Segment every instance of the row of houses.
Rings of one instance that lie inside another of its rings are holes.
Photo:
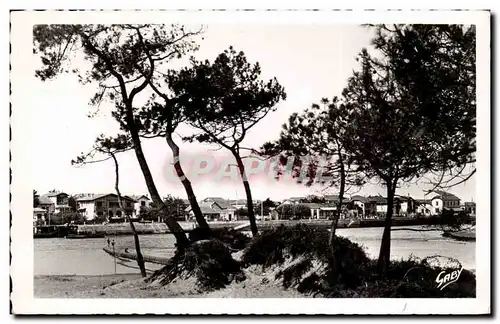
[[[123,208],[120,208],[117,195],[113,193],[98,194],[92,193],[75,194],[71,197],[68,193],[57,191],[53,191],[39,197],[39,206],[33,209],[34,217],[34,224],[47,223],[50,216],[68,212],[75,211],[84,216],[87,221],[91,221],[95,219],[111,219],[122,218],[126,215],[134,219],[139,218],[142,212],[151,206],[151,199],[146,195],[123,195],[122,200]],[[246,200],[232,200],[219,197],[209,197],[199,202],[200,209],[207,220],[237,220],[237,211],[246,207]],[[194,215],[188,200],[183,200],[184,205],[189,206],[180,212],[188,218],[192,218]],[[70,206],[69,202],[70,197],[74,199],[76,203],[75,207]],[[258,205],[261,201],[254,201],[254,205]]]
[[[445,209],[456,211],[463,211],[474,216],[476,212],[476,204],[473,202],[462,202],[461,199],[454,194],[442,191],[434,191],[428,193],[429,199],[417,199],[407,196],[396,195],[392,206],[394,215],[403,216],[418,214],[425,216],[439,215]],[[348,217],[369,218],[379,215],[385,215],[388,209],[387,197],[377,196],[366,196],[356,195],[344,199],[342,205],[342,218]],[[296,205],[300,204],[309,208],[311,213],[310,217],[314,219],[326,218],[336,214],[339,201],[339,197],[335,195],[327,195],[323,197],[324,203],[308,203],[306,197],[292,197],[283,201],[282,205]]]
[[[138,218],[142,211],[150,206],[150,198],[146,195],[126,195],[122,196],[123,208],[120,208],[117,195],[112,193],[102,194],[96,194],[90,193],[82,194],[78,194],[71,196],[67,193],[58,191],[53,191],[39,197],[38,207],[33,209],[34,217],[34,224],[47,223],[51,216],[63,213],[72,212],[77,212],[90,221],[97,218],[113,219],[114,218],[121,218],[127,215],[133,218]],[[74,204],[70,207],[70,199],[74,199]]]
[[[396,195],[393,204],[393,213],[397,216],[407,216],[419,214],[425,216],[439,215],[445,209],[456,211],[464,211],[472,215],[476,214],[475,202],[462,202],[461,199],[454,194],[442,191],[434,191],[427,194],[428,199],[416,199],[410,196]],[[271,208],[270,217],[274,219],[278,219],[285,216],[288,218],[293,215],[282,215],[284,210],[289,213],[294,213],[294,206],[306,207],[310,213],[309,218],[314,219],[321,219],[330,218],[337,214],[339,197],[335,195],[326,195],[319,198],[325,202],[317,203],[310,203],[306,197],[293,197],[286,199],[275,208]],[[385,215],[388,209],[388,205],[387,198],[379,195],[375,196],[368,196],[354,195],[343,200],[341,218],[372,218]],[[199,202],[200,209],[207,220],[211,221],[218,220],[223,220],[227,221],[236,220],[242,216],[237,214],[239,209],[246,208],[246,200],[231,200],[218,197],[208,197]],[[186,203],[187,207],[185,211],[189,217],[194,217],[191,207],[187,201]],[[258,201],[254,201],[254,207],[256,207],[262,202]],[[289,208],[282,208],[288,204]],[[269,216],[267,215],[257,215],[258,216]]]
[[[122,200],[123,208],[120,208],[117,195],[113,193],[98,194],[92,193],[76,194],[72,196],[64,192],[54,191],[39,197],[39,207],[33,209],[34,215],[34,223],[46,223],[51,215],[73,211],[69,203],[70,196],[76,201],[76,211],[83,216],[87,221],[91,221],[95,219],[113,219],[122,218],[126,215],[134,219],[139,218],[142,212],[151,206],[151,199],[146,195],[123,195]],[[218,220],[223,220],[232,221],[238,218],[237,211],[246,207],[246,200],[241,199],[237,200],[226,199],[219,197],[209,197],[199,202],[200,209],[207,220],[211,221]],[[188,200],[183,200],[184,205],[189,206],[180,212],[188,219],[194,217],[191,207]],[[254,201],[256,207],[261,201]]]
[[[247,208],[247,201],[244,199],[235,200],[227,199],[219,197],[207,197],[199,202],[199,206],[203,215],[207,221],[235,221],[242,217],[242,215],[238,215],[238,211],[242,210]],[[194,214],[190,205],[188,201],[186,201],[186,205],[188,206],[185,210],[186,214],[188,218],[193,218]],[[253,203],[254,207],[258,206],[262,202],[258,200],[254,200]]]
[[[126,195],[122,197],[123,208],[120,208],[117,195],[112,193],[102,194],[86,193],[71,196],[76,202],[76,211],[87,219],[85,220],[123,218],[126,214],[132,218],[139,218],[142,212],[152,205],[150,198],[146,195]],[[461,202],[460,198],[450,193],[442,191],[436,191],[429,194],[429,199],[415,199],[409,196],[396,195],[393,206],[394,214],[401,216],[417,214],[428,216],[440,214],[444,209],[450,209],[456,211],[464,211],[475,216],[476,211],[475,202]],[[238,213],[248,205],[245,199],[234,200],[217,197],[208,197],[199,202],[201,212],[208,221],[234,221],[244,216]],[[385,214],[388,208],[387,198],[380,196],[366,196],[356,195],[344,199],[342,206],[342,218],[352,217],[357,218],[370,218]],[[284,206],[293,206],[288,211],[294,214],[295,206],[300,205],[309,209],[311,219],[325,219],[336,215],[339,199],[337,195],[327,195],[322,198],[323,203],[309,203],[305,197],[293,197],[286,199],[275,208],[271,208],[270,217],[276,219],[284,215],[279,215]],[[34,209],[34,222],[46,221],[49,215],[67,212],[75,208],[69,205],[70,194],[54,191],[39,197],[39,207]],[[183,200],[186,207],[183,211],[186,219],[194,218],[194,214],[188,200]],[[253,202],[254,207],[258,207],[262,202],[258,200]]]

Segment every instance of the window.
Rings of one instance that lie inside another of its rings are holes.
[[[437,206],[439,205],[439,204],[437,200],[435,202],[436,207]]]
[[[127,201],[126,204],[127,207],[131,207],[131,202],[129,201]]]
[[[103,215],[103,212],[99,211],[98,213],[97,211],[97,216],[99,216],[99,217]]]
[[[102,207],[102,201],[98,201],[97,203],[96,201],[96,207]]]
[[[116,212],[116,216],[121,216],[122,214],[123,213],[119,210],[117,211]]]
[[[145,201],[141,201],[141,206],[145,207],[146,203]]]

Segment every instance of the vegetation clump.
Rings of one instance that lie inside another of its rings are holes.
[[[337,236],[333,241],[333,247],[329,245],[329,232],[325,229],[300,224],[293,227],[282,226],[266,231],[244,243],[235,243],[237,236],[234,230],[224,229],[211,231],[212,238],[205,240],[203,231],[192,231],[190,239],[194,242],[182,253],[178,253],[167,266],[153,274],[148,280],[165,285],[177,279],[195,278],[197,287],[205,291],[223,288],[235,281],[243,281],[252,270],[252,266],[262,266],[262,284],[276,283],[286,289],[295,289],[302,294],[318,297],[343,298],[421,298],[425,297],[442,298],[476,297],[476,285],[475,274],[462,268],[457,280],[444,287],[438,286],[436,279],[461,268],[459,262],[454,260],[456,264],[435,264],[438,258],[430,257],[423,259],[411,258],[407,260],[392,261],[384,272],[381,272],[376,261],[368,258],[362,247],[346,238]],[[241,261],[236,261],[231,254],[234,250],[231,245],[246,244],[246,248],[241,251]]]
[[[334,249],[330,248],[328,244],[328,231],[301,224],[294,227],[279,227],[265,232],[252,240],[242,255],[242,262],[243,266],[256,265],[261,265],[266,269],[273,267],[277,268],[275,279],[281,281],[285,289],[296,288],[300,293],[323,297],[351,298],[356,297],[382,297],[386,298],[411,297],[442,297],[446,298],[467,297],[475,297],[475,277],[473,273],[466,270],[462,271],[457,281],[442,289],[437,285],[436,278],[441,272],[450,273],[458,268],[447,265],[443,267],[431,264],[428,258],[420,260],[415,258],[399,261],[392,261],[385,272],[380,272],[375,261],[368,258],[360,246],[343,237],[336,237],[334,241]]]
[[[255,238],[244,251],[241,262],[245,265],[257,264],[267,268],[273,265],[279,265],[283,269],[276,274],[277,278],[283,278],[284,287],[298,286],[302,292],[314,291],[337,282],[343,282],[351,286],[356,286],[364,275],[370,260],[360,246],[343,237],[336,237],[334,242],[335,248],[333,253],[328,244],[329,232],[325,229],[312,227],[302,224],[291,227],[282,226],[262,233],[259,237]]]
[[[433,266],[427,263],[426,259],[420,260],[412,258],[406,260],[392,261],[389,266],[387,272],[383,275],[376,273],[376,265],[374,261],[369,268],[373,274],[363,278],[363,283],[353,288],[349,288],[342,284],[335,285],[322,292],[322,296],[329,297],[351,298],[349,297],[378,298],[463,298],[468,297],[473,299],[476,295],[476,284],[475,275],[471,272],[464,269],[456,282],[450,284],[443,289],[439,288],[436,279],[441,272],[450,273],[458,269],[455,267],[443,267]]]
[[[239,231],[229,228],[221,228],[211,229],[209,232],[202,228],[195,228],[189,233],[189,237],[190,241],[194,242],[211,238],[216,239],[228,245],[231,250],[242,250],[247,246],[251,239],[250,237]]]
[[[184,253],[178,253],[172,258],[170,263],[163,268],[155,272],[148,280],[150,282],[158,282],[162,285],[168,284],[177,278],[186,279],[191,277],[195,277],[198,283],[199,288],[206,291],[223,288],[234,280],[241,281],[245,279],[245,276],[241,269],[240,264],[232,258],[230,248],[220,240],[214,239],[208,240],[200,240],[195,242],[185,249]]]

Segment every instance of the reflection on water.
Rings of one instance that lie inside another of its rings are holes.
[[[75,239],[52,238],[48,239],[36,239],[34,255],[34,275],[68,274],[87,275],[112,274],[116,271],[113,258],[101,249],[107,245],[106,239],[101,238],[95,239]],[[411,255],[421,258],[436,254],[458,259],[467,269],[475,269],[475,242],[460,242],[442,237],[439,231],[422,232],[412,231],[392,231],[391,236],[391,258],[396,259],[407,258]],[[378,255],[383,228],[352,228],[350,229],[338,229],[337,234],[348,238],[364,247],[368,255],[376,259]],[[168,234],[159,234],[157,235],[140,235],[140,241],[143,254],[167,257],[173,256],[175,238]],[[135,261],[123,261],[117,260],[116,273],[139,273]],[[129,248],[134,250],[134,243],[133,236],[118,236],[114,238],[117,249]],[[152,270],[159,269],[160,265],[147,264],[148,269]]]

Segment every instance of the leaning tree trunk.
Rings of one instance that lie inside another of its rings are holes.
[[[130,133],[134,150],[146,183],[149,192],[154,203],[160,207],[160,211],[164,211],[166,207],[159,194],[156,187],[148,165],[143,152],[139,134],[135,122],[133,108],[132,104],[133,98],[137,93],[142,91],[135,88],[131,91],[130,96],[127,96],[127,91],[123,79],[114,69],[113,65],[108,56],[105,55],[94,47],[89,39],[89,36],[82,33],[79,34],[83,38],[84,46],[100,58],[106,65],[110,71],[118,80],[120,84],[120,90],[126,110],[126,121],[127,131]],[[169,229],[175,236],[177,243],[177,248],[182,252],[185,247],[189,245],[189,241],[183,229],[173,217],[167,214],[166,217],[166,223]],[[138,88],[144,89],[146,83],[142,83],[144,84]],[[151,73],[154,71],[151,68]]]
[[[235,151],[231,151],[234,156],[236,160],[239,171],[242,178],[247,200],[247,215],[249,219],[252,233],[253,237],[258,235],[258,229],[256,223],[255,217],[252,197],[251,190],[248,179],[246,175],[245,167],[243,162],[239,154],[239,152]]]
[[[173,141],[171,133],[166,134],[166,140],[168,144],[172,151],[174,160],[174,168],[178,177],[183,185],[188,197],[189,202],[199,227],[205,230],[209,233],[210,232],[210,228],[200,208],[193,189],[191,183],[185,174],[182,168],[180,161],[180,151],[178,145]]]
[[[390,262],[391,242],[391,231],[393,211],[393,207],[396,183],[396,182],[387,181],[387,211],[385,220],[384,229],[377,265],[378,269],[381,273],[385,273],[387,270]]]
[[[140,138],[136,130],[130,127],[130,132],[134,147],[134,150],[146,183],[149,192],[153,201],[159,208],[161,212],[165,213],[166,206],[159,194],[156,187],[150,170],[146,160],[143,152],[141,143]],[[165,217],[166,223],[169,229],[175,237],[177,242],[177,249],[182,250],[189,245],[189,241],[184,231],[177,221],[170,215],[166,213]],[[133,124],[129,122],[128,124]]]
[[[114,161],[115,165],[115,189],[117,193],[118,200],[119,206],[121,210],[125,215],[129,223],[133,233],[137,257],[137,261],[142,277],[146,277],[147,275],[143,256],[141,252],[139,238],[134,224],[129,216],[125,211],[122,200],[121,195],[119,188],[119,167],[118,162],[114,154],[115,153],[110,153]]]

